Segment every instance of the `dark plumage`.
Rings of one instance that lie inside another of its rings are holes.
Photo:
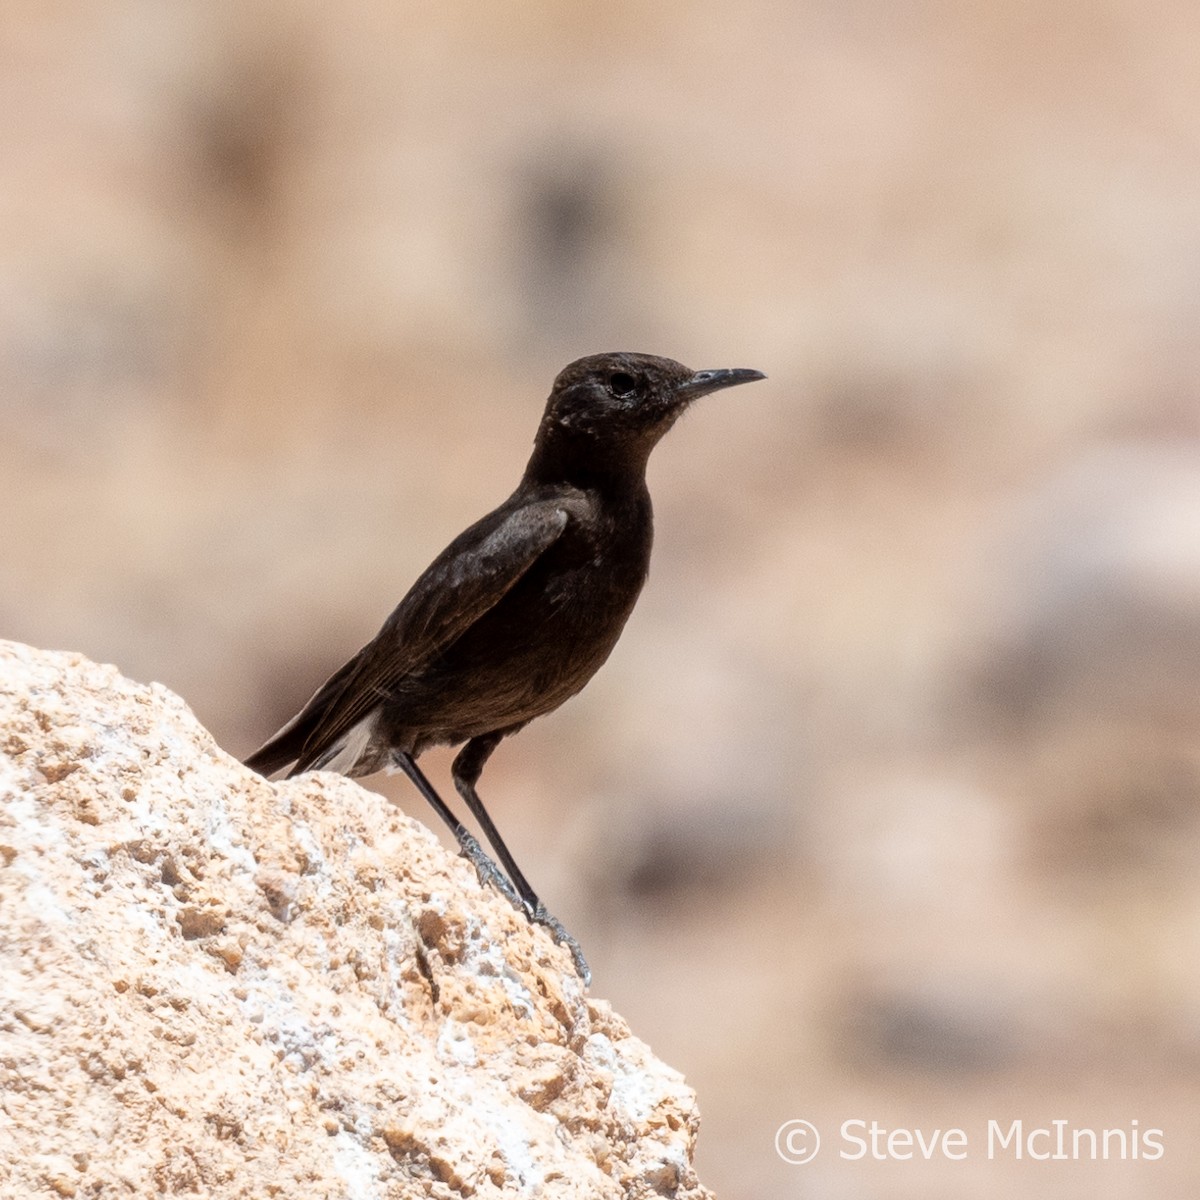
[[[563,369],[553,385],[524,476],[511,497],[456,538],[418,579],[375,638],[327,681],[294,719],[245,761],[265,776],[290,765],[289,775],[326,768],[356,777],[390,766],[406,772],[451,828],[479,871],[571,947],[584,978],[587,970],[576,944],[548,914],[522,876],[473,789],[486,760],[500,740],[580,691],[614,648],[647,575],[652,539],[652,510],[644,473],[650,451],[690,402],[709,392],[764,377],[753,370],[692,371],[671,359],[619,352],[582,358]],[[452,765],[455,784],[509,873],[506,880],[429,784],[414,761],[428,746],[467,743]]]

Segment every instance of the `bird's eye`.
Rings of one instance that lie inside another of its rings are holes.
[[[624,372],[616,372],[609,376],[608,386],[611,393],[618,398],[628,398],[636,392],[637,384],[633,376]]]

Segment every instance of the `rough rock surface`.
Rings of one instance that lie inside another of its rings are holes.
[[[487,890],[422,827],[349,780],[322,774],[272,786],[221,752],[181,700],[160,685],[142,686],[82,657],[0,642],[0,1193],[3,1197],[200,1195],[214,1197],[707,1197],[691,1166],[697,1119],[694,1096],[677,1073],[658,1062],[607,1005],[586,996],[564,952]]]

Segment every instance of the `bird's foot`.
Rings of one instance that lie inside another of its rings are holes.
[[[533,909],[523,906],[530,921],[543,926],[549,931],[556,942],[566,948],[571,956],[577,973],[586,988],[591,983],[591,972],[578,942],[568,932],[558,919],[548,912],[543,903],[539,901]]]
[[[541,925],[549,931],[556,942],[566,948],[571,956],[577,973],[586,987],[591,983],[591,972],[579,944],[567,931],[560,921],[547,911],[544,904],[534,896],[535,903],[531,904],[522,899],[509,879],[491,859],[472,835],[464,831],[459,838],[460,852],[474,866],[481,885],[492,884],[516,910],[522,913],[533,923]]]
[[[474,866],[481,885],[486,886],[490,883],[516,908],[521,911],[526,911],[526,907],[508,878],[492,860],[473,836],[464,831],[460,838],[460,852]]]

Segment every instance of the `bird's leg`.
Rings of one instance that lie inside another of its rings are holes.
[[[487,760],[503,737],[500,732],[470,739],[456,757],[452,766],[452,777],[457,790],[467,805],[507,872],[526,909],[531,915],[542,903],[520,870],[475,791],[475,785]]]
[[[460,851],[473,865],[481,882],[485,885],[490,882],[505,896],[514,907],[521,908],[524,902],[514,889],[513,885],[482,848],[477,840],[462,824],[441,798],[407,751],[392,751],[392,757],[395,763],[409,778],[453,833],[460,847]]]
[[[590,970],[578,943],[558,920],[549,913],[520,870],[477,794],[475,787],[485,763],[504,736],[502,731],[470,739],[456,757],[452,765],[452,777],[457,790],[481,828],[506,870],[522,901],[521,906],[530,920],[547,928],[558,943],[565,946],[572,956],[578,973],[585,985],[590,984]]]

